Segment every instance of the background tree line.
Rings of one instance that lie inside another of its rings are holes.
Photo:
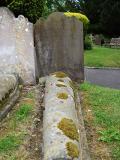
[[[16,16],[20,14],[22,14],[27,17],[28,17],[28,19],[34,23],[35,23],[37,19],[42,16],[47,17],[51,12],[56,11],[64,12],[68,11],[73,12],[79,12],[83,13],[89,18],[90,22],[88,32],[96,33],[97,34],[102,33],[111,37],[116,36],[120,36],[120,0],[0,0],[0,6],[5,6],[9,8],[14,12]]]

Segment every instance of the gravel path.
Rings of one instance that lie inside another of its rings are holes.
[[[89,68],[85,68],[85,80],[94,84],[111,88],[120,89],[120,69],[99,69]]]

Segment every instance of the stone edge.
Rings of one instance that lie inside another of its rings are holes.
[[[15,79],[17,79],[17,83],[16,83],[14,91],[10,94],[8,99],[7,102],[8,103],[5,103],[3,108],[5,108],[1,111],[0,116],[0,121],[2,121],[7,115],[13,107],[19,97],[20,93],[19,87],[18,84],[18,78]]]
[[[75,100],[76,108],[79,122],[79,126],[80,136],[80,147],[81,151],[80,151],[81,153],[80,158],[81,156],[81,160],[91,160],[89,152],[88,144],[87,139],[85,128],[84,123],[82,112],[81,104],[80,99],[80,93],[78,90],[76,93]]]
[[[85,69],[97,69],[110,70],[120,70],[120,68],[110,67],[93,67],[85,66]]]

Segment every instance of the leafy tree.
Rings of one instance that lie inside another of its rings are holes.
[[[103,3],[103,7],[102,11],[100,15],[100,23],[103,33],[114,36],[120,36],[120,0],[107,0]]]
[[[3,0],[1,1],[0,2],[0,6],[5,6],[9,8],[9,9],[13,11],[16,16],[21,14],[28,18],[31,22],[37,22],[35,21],[41,17],[44,10],[45,0]]]

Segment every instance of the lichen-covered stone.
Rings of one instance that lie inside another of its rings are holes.
[[[72,119],[64,118],[58,123],[58,127],[61,131],[62,130],[63,133],[71,139],[79,141],[79,134],[76,126]]]
[[[66,93],[60,92],[62,93],[57,93],[57,98],[61,99],[65,99],[64,100],[68,98],[68,94]]]
[[[35,30],[34,28],[35,33],[35,37],[36,59],[38,71],[38,77],[43,76],[49,75],[51,73],[58,71],[62,71],[66,73],[73,79],[79,81],[83,81],[84,77],[84,63],[83,56],[84,58],[83,51],[83,26],[82,22],[76,19],[75,17],[69,18],[64,15],[64,13],[56,12],[49,15],[47,19],[43,19],[43,18],[39,19],[35,25]],[[55,75],[58,77],[62,79],[63,75],[59,73]]]
[[[66,144],[69,142],[71,142],[77,146],[79,151],[79,144],[78,139],[79,141],[78,128],[78,123],[77,114],[75,108],[75,103],[73,98],[74,96],[73,90],[70,86],[69,83],[70,79],[71,78],[67,77],[62,78],[66,87],[59,87],[57,86],[58,82],[58,78],[54,75],[51,75],[46,78],[45,89],[45,96],[44,101],[45,107],[43,119],[43,138],[44,144],[43,148],[44,156],[43,160],[63,159],[64,160],[79,160],[80,158],[76,156],[77,154],[76,148],[75,151],[71,149],[71,145],[67,147]],[[67,99],[64,99],[65,98],[64,94],[62,94],[63,99],[59,98],[57,96],[58,93],[64,93],[67,95]],[[72,152],[73,152],[72,155],[68,153]]]
[[[62,83],[57,83],[56,86],[59,87],[68,87]]]
[[[67,152],[68,150],[68,155],[73,158],[78,158],[79,156],[79,149],[77,145],[71,142],[67,142],[66,144]]]
[[[57,72],[56,72],[51,75],[54,75],[58,78],[63,78],[67,77],[67,74],[63,72],[59,72],[61,71]]]

